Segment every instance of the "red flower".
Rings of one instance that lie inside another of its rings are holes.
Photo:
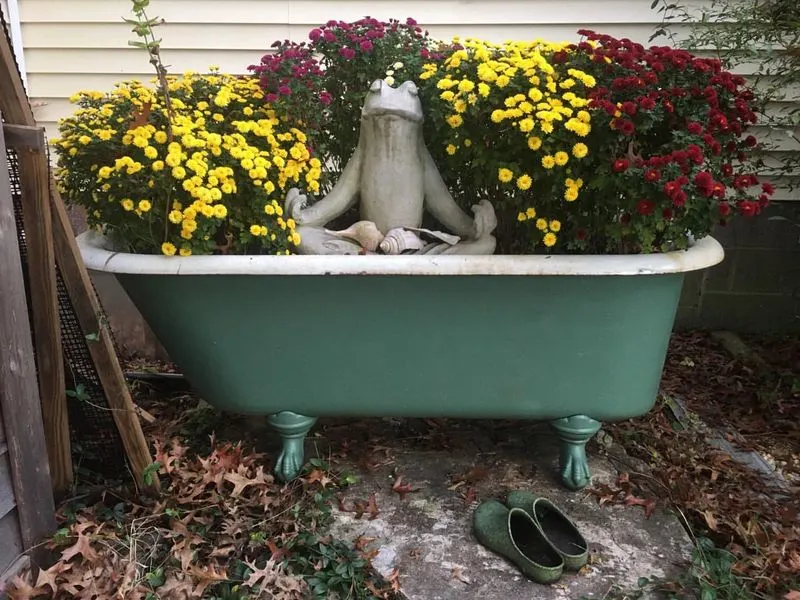
[[[328,30],[327,29],[324,33],[324,37],[325,41],[331,42],[335,42],[336,40],[336,36],[332,31]]]
[[[647,216],[651,215],[655,209],[655,203],[651,200],[645,199],[638,202],[636,206],[636,210],[640,215]]]
[[[581,241],[586,239],[587,235],[587,234],[586,230],[582,229],[578,229],[576,232],[576,238]]]
[[[731,164],[722,164],[722,172],[725,176],[730,177],[733,173],[733,168]]]
[[[719,204],[719,212],[721,216],[728,216],[731,212],[731,208],[729,204],[724,202]]]
[[[674,215],[673,210],[670,208],[664,208],[662,212],[662,217],[667,220],[672,219]]]
[[[747,217],[751,217],[754,216],[760,212],[760,207],[758,203],[752,201],[746,200],[740,202],[738,206],[740,214]]]
[[[629,161],[626,159],[618,159],[613,163],[612,170],[618,173],[624,172],[628,169],[629,165]]]
[[[351,60],[356,57],[356,52],[352,48],[344,47],[339,50],[340,55],[347,60]]]
[[[744,140],[746,145],[750,147],[755,147],[757,144],[757,140],[754,136],[750,135],[748,135]]]
[[[651,169],[644,173],[644,179],[649,182],[655,182],[659,181],[661,177],[661,173],[657,170]]]
[[[687,198],[686,193],[682,190],[677,190],[671,197],[673,205],[677,207],[681,207],[685,205]]]
[[[762,184],[762,191],[766,194],[771,195],[775,193],[775,188],[773,184],[766,182]]]
[[[291,90],[288,86],[284,85],[278,88],[278,93],[281,95],[288,96],[292,94]]]
[[[625,135],[632,136],[635,132],[635,127],[634,123],[628,120],[623,120],[619,126],[620,131]]]
[[[627,101],[622,104],[622,111],[631,116],[635,115],[637,111],[637,105],[633,102]]]
[[[321,30],[318,28],[316,28],[311,30],[309,34],[309,38],[313,41],[317,41],[321,38],[323,34]]]
[[[628,213],[624,213],[620,218],[620,222],[625,225],[629,224],[631,220],[631,215]]]
[[[362,51],[367,53],[369,52],[373,49],[373,45],[371,41],[367,40],[365,40],[360,43],[360,47]]]
[[[321,103],[327,106],[331,104],[333,99],[331,95],[331,94],[326,91],[322,91],[319,95],[319,99]]]
[[[651,110],[655,108],[656,104],[653,99],[648,97],[643,97],[640,102],[640,108],[647,110]]]
[[[702,125],[698,122],[693,121],[688,123],[687,128],[688,132],[696,135],[702,133],[703,129]]]

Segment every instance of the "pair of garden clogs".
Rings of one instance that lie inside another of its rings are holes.
[[[564,570],[577,571],[586,564],[588,557],[588,543],[569,518],[549,500],[539,497],[528,491],[513,491],[508,496],[505,505],[496,500],[488,500],[481,503],[473,513],[473,530],[478,541],[487,548],[511,561],[527,577],[539,583],[548,584],[559,580]]]

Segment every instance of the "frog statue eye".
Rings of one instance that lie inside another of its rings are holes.
[[[382,86],[382,80],[378,79],[371,84],[371,85],[369,89],[370,92],[378,92],[381,90]]]
[[[405,85],[405,86],[409,93],[413,96],[417,96],[418,94],[418,89],[416,85],[412,82],[408,81]]]

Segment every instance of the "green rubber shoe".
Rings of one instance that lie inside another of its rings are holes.
[[[565,570],[577,571],[588,562],[588,543],[571,520],[553,503],[548,499],[535,496],[531,491],[512,491],[507,498],[506,504],[509,509],[519,508],[525,511],[536,523],[547,539],[563,558]]]
[[[562,557],[545,537],[529,514],[523,510],[515,508],[510,510],[497,500],[488,500],[481,503],[473,513],[473,529],[476,537],[481,544],[490,550],[508,559],[527,577],[539,583],[548,584],[556,581],[562,576],[564,564]]]

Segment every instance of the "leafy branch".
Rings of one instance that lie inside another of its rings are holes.
[[[172,121],[174,117],[167,79],[167,70],[162,61],[160,51],[162,39],[155,37],[154,28],[164,23],[164,19],[158,17],[148,18],[145,10],[149,5],[150,0],[131,0],[133,5],[133,12],[135,19],[123,18],[123,21],[132,26],[132,31],[144,41],[128,41],[128,45],[146,50],[150,57],[149,62],[155,69],[158,78],[159,86],[164,97],[164,101],[168,119],[167,130],[169,141],[173,141]]]

